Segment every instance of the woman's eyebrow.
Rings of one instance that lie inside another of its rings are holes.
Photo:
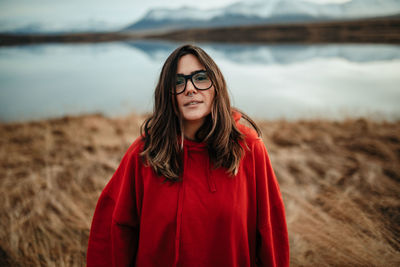
[[[201,69],[193,71],[188,75],[191,75],[198,72],[205,71],[207,70],[204,69]],[[181,73],[177,73],[177,75],[185,76],[185,75]]]

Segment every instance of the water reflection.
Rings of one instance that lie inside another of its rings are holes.
[[[251,45],[231,44],[204,44],[200,46],[208,51],[211,50],[219,56],[237,63],[248,64],[290,64],[310,60],[316,58],[341,58],[351,62],[362,62],[362,63],[400,59],[400,51],[399,46],[389,45],[378,45],[374,44],[358,45],[360,44],[346,45],[329,44],[321,45]],[[161,58],[166,58],[180,43],[137,41],[135,42],[125,42],[126,45],[142,51],[152,59],[157,60]]]
[[[366,116],[372,115],[387,119],[400,118],[400,110],[398,103],[400,99],[400,46],[383,45],[244,45],[200,44],[215,59],[225,76],[235,105],[256,117],[271,119],[282,118],[291,119],[321,117],[328,118],[336,118]],[[54,44],[0,48],[0,121],[25,120],[61,116],[67,114],[101,112],[107,115],[121,115],[130,112],[143,112],[150,111],[152,107],[152,94],[163,62],[179,43],[137,41],[94,44]]]

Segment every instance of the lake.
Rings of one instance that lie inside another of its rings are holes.
[[[340,45],[259,45],[215,44],[199,44],[205,51],[210,54],[222,70],[228,85],[233,105],[241,109],[256,118],[267,119],[285,119],[289,120],[319,118],[336,119],[366,117],[377,119],[394,120],[400,119],[400,46],[396,45],[356,44]],[[54,44],[0,47],[0,121],[9,122],[91,113],[102,113],[108,116],[118,116],[135,112],[142,113],[152,110],[153,92],[163,63],[167,57],[179,44],[167,42],[133,41],[87,44]]]

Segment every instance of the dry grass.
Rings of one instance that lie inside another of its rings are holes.
[[[399,216],[400,209],[400,122],[393,123],[375,122],[362,119],[337,122],[323,121],[306,121],[288,122],[284,121],[260,122],[264,137],[285,201],[291,248],[291,266],[400,266]],[[89,115],[36,122],[0,125],[0,242],[0,265],[27,266],[84,266],[87,242],[91,218],[100,192],[113,173],[126,149],[139,133],[138,128],[143,118],[133,115],[125,118],[109,119],[99,115]]]

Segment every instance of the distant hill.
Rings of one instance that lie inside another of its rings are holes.
[[[222,8],[206,10],[197,9],[192,7],[185,7],[173,9],[159,8],[150,10],[143,18],[123,29],[125,31],[161,31],[194,28],[228,27],[232,26],[247,25],[286,23],[298,23],[324,21],[356,19],[392,15],[400,13],[400,0],[354,0],[340,4],[319,4],[298,0],[278,0],[276,1],[244,1],[235,3]]]

